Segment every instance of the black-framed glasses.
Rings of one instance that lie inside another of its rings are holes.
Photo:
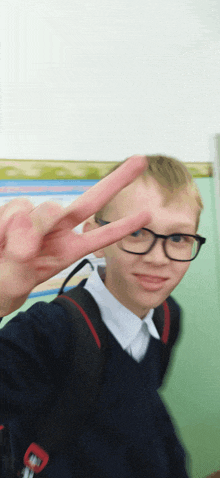
[[[129,235],[125,236],[124,238],[117,242],[118,247],[124,251],[133,254],[143,255],[149,253],[153,248],[159,238],[163,238],[163,246],[165,255],[170,259],[175,261],[186,262],[194,260],[197,256],[202,245],[206,242],[206,238],[199,235],[195,235],[176,233],[166,236],[157,234],[146,228],[142,228]],[[110,222],[95,218],[95,222],[102,226],[109,224]]]

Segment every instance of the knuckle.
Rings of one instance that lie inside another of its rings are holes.
[[[33,209],[34,206],[30,200],[26,198],[15,198],[7,203],[6,205],[2,206],[1,211],[1,216],[3,220],[6,220],[12,217],[19,212],[21,212],[30,213]]]
[[[51,201],[46,201],[34,208],[34,209],[32,212],[33,215],[41,213],[53,215],[57,214],[63,211],[64,207],[59,204],[55,202]]]
[[[54,221],[61,216],[64,209],[61,205],[55,202],[51,201],[47,201],[43,203],[42,203],[35,208],[34,209],[31,213],[30,216],[33,222],[34,226],[37,231],[42,233],[43,235],[47,233],[52,228],[54,224]]]

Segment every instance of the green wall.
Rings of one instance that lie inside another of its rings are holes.
[[[207,238],[206,244],[202,246],[199,256],[191,264],[184,278],[171,295],[181,305],[183,323],[182,334],[174,353],[169,372],[162,390],[160,392],[174,420],[175,426],[181,440],[191,456],[190,477],[195,478],[204,478],[213,471],[220,470],[220,351],[219,343],[220,333],[220,275],[220,265],[219,244],[216,221],[214,189],[214,180],[211,176],[204,178],[194,178],[200,190],[203,200],[205,209],[202,213],[198,233]],[[34,303],[36,299],[28,299],[26,303],[20,310],[25,310]],[[37,300],[51,301],[55,296],[51,295],[37,298]],[[16,314],[12,314],[4,319],[4,323]]]

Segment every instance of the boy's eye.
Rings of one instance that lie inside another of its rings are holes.
[[[131,234],[131,236],[136,237],[138,237],[142,231],[143,230],[137,230],[139,231],[135,231],[135,232]]]

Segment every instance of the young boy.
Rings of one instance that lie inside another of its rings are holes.
[[[99,183],[69,208],[61,211],[54,205],[48,204],[34,210],[28,202],[12,204],[0,211],[1,223],[0,238],[2,242],[2,272],[0,277],[1,315],[6,315],[19,307],[34,287],[93,250],[97,258],[105,257],[106,268],[98,267],[91,275],[84,286],[96,301],[108,331],[107,357],[102,387],[94,410],[78,435],[75,429],[66,449],[51,458],[42,475],[48,478],[186,478],[185,453],[177,438],[171,421],[156,390],[161,386],[165,370],[161,371],[161,346],[160,335],[154,323],[157,307],[167,299],[169,305],[176,312],[177,338],[180,318],[180,306],[169,296],[185,274],[203,243],[196,234],[203,205],[199,192],[185,166],[172,158],[135,156],[131,158]],[[70,364],[66,360],[66,345],[71,327],[64,321],[65,311],[60,305],[40,302],[10,321],[0,332],[0,423],[10,423],[11,438],[17,469],[21,469],[23,456],[30,443],[35,439],[29,422],[55,406],[59,388],[63,388]],[[70,229],[85,220],[82,235],[75,235]],[[21,223],[19,235],[14,233],[18,210]],[[25,221],[30,230],[24,234]]]

